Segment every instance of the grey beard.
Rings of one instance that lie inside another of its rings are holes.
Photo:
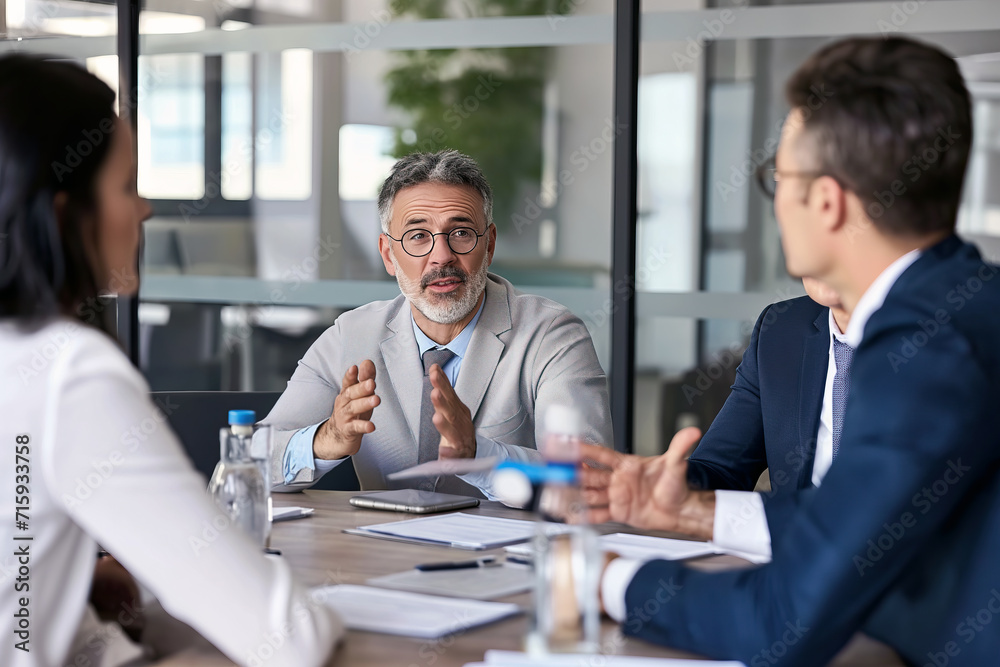
[[[410,303],[429,320],[441,324],[453,324],[460,321],[473,311],[486,285],[488,270],[488,256],[484,256],[483,264],[476,272],[468,275],[464,283],[461,296],[457,297],[447,294],[440,295],[432,293],[428,296],[424,294],[424,289],[420,281],[411,280],[403,273],[395,257],[391,256],[400,290]]]

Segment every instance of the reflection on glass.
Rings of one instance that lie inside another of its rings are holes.
[[[276,54],[270,53],[258,55],[259,66],[256,146],[257,150],[256,177],[256,195],[262,199],[291,200],[309,199],[312,190],[312,152],[313,51],[306,49],[289,49]]]
[[[476,158],[495,191],[495,221],[502,232],[508,227],[518,208],[514,202],[526,188],[549,209],[555,202],[549,191],[539,196],[544,162],[550,163],[548,185],[554,185],[554,155],[544,156],[543,128],[548,104],[550,112],[559,99],[554,86],[547,90],[547,82],[553,73],[556,50],[544,47],[404,51],[392,55],[392,67],[384,74],[388,104],[404,112],[407,121],[397,126],[393,155],[399,157],[418,151],[431,152],[451,147]],[[574,9],[573,3],[553,3],[546,0],[530,0],[514,3],[491,0],[480,0],[450,7],[437,3],[392,3],[394,18],[435,19],[457,12],[477,16],[519,16],[548,15],[551,22]]]
[[[6,0],[4,7],[8,37],[28,38],[51,35],[94,37],[115,35],[117,31],[117,11],[113,3],[77,0]],[[146,10],[140,16],[140,34],[174,34],[200,31],[206,28],[205,19],[199,16],[168,12]]]
[[[635,453],[653,456],[663,452],[675,431],[693,425],[706,431],[724,404],[752,332],[754,322],[728,319],[707,319],[657,317],[640,319],[637,323],[635,394]]]
[[[340,129],[340,154],[339,187],[341,200],[376,200],[379,188],[396,159],[390,156],[393,139],[392,127],[358,124],[345,124]]]
[[[638,140],[639,193],[638,198],[639,215],[636,264],[638,289],[645,291],[685,291],[695,288],[697,275],[694,257],[698,237],[694,203],[696,146],[697,77],[691,73],[661,73],[643,76],[639,83]]]
[[[203,56],[195,54],[175,54],[139,57],[139,79],[146,84],[140,86],[137,136],[138,158],[138,188],[142,196],[155,199],[200,199],[205,192],[204,175],[205,69]]]
[[[556,289],[552,295],[586,319],[602,362],[608,363],[610,306],[607,299],[610,258],[612,157],[616,128],[613,118],[611,43],[523,48],[470,48],[430,51],[381,50],[374,36],[388,22],[390,3],[349,0],[333,3],[250,0],[179,4],[169,0],[154,7],[203,17],[206,29],[243,30],[252,51],[185,55],[187,38],[177,39],[178,55],[142,57],[139,110],[140,189],[154,201],[156,216],[145,225],[143,302],[161,305],[158,319],[141,312],[143,369],[153,387],[181,389],[282,389],[296,363],[342,308],[397,294],[378,252],[379,221],[374,199],[399,150],[459,148],[484,165],[499,202],[494,218],[502,227],[492,270],[521,286]],[[542,17],[545,13],[611,14],[611,0],[566,3],[475,0],[442,7],[442,12],[462,18],[534,14],[553,26],[553,40],[559,39],[563,16]],[[346,51],[316,54],[300,47],[291,30],[284,39],[256,39],[266,25],[329,24],[355,24]],[[494,41],[502,31],[476,23],[463,33]],[[316,279],[372,281],[365,283],[310,285]],[[657,261],[678,250],[660,239]],[[285,281],[279,290],[259,283],[271,279]],[[156,48],[166,50],[172,40],[159,37]],[[395,21],[394,28],[406,33],[408,21]]]
[[[222,173],[220,179],[222,196],[228,200],[249,200],[253,190],[253,150],[252,64],[253,56],[249,53],[228,53],[222,55],[222,92],[221,157]]]
[[[997,181],[997,175],[1000,170],[1000,89],[994,84],[972,84],[971,89],[974,100],[974,110],[975,136],[958,224],[960,232],[981,235],[1000,237],[1000,199],[993,184]]]
[[[107,36],[116,34],[117,26],[116,10],[113,4],[100,4],[93,2],[58,2],[51,0],[7,0],[4,4],[7,34],[7,38],[29,38],[50,35]]]
[[[115,105],[117,110],[119,103],[118,94],[119,76],[119,65],[117,55],[91,57],[86,59],[86,66],[89,71],[107,84],[110,88],[116,92],[116,100]]]

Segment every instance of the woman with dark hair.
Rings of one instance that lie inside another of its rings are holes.
[[[114,555],[173,617],[189,625],[239,664],[321,665],[343,631],[339,620],[327,609],[312,603],[282,560],[265,557],[246,535],[228,527],[149,396],[147,384],[100,326],[104,312],[98,297],[105,293],[134,295],[138,287],[136,268],[141,222],[151,214],[148,204],[137,194],[130,127],[115,115],[113,90],[74,63],[35,56],[0,56],[0,444],[9,452],[0,466],[0,497],[17,503],[0,532],[5,555],[0,556],[0,637],[0,664],[7,666],[83,664],[100,665],[153,657],[137,650],[130,654],[112,641],[88,604],[98,543]],[[135,610],[125,609],[116,617],[125,628],[136,621]]]

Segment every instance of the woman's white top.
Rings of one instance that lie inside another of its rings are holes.
[[[195,472],[159,409],[150,401],[148,384],[107,336],[82,324],[61,318],[32,333],[22,332],[9,321],[0,321],[0,497],[7,514],[0,516],[0,666],[67,666],[88,649],[81,632],[98,544],[114,555],[171,615],[193,627],[237,664],[306,666],[321,665],[344,630],[332,611],[312,603],[281,558],[267,558],[239,528],[232,526],[207,495],[204,480]]]

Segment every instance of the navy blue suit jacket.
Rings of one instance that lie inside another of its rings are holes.
[[[694,487],[704,489],[727,489],[752,491],[764,468],[769,469],[773,497],[810,486],[823,394],[827,377],[830,341],[829,310],[805,296],[769,305],[759,316],[737,372],[731,394],[688,461],[688,481]]]
[[[654,561],[640,568],[627,590],[626,633],[718,658],[740,659],[748,665],[823,665],[859,629],[891,645],[910,664],[980,666],[1000,663],[1000,408],[1000,269],[984,262],[975,248],[952,236],[928,250],[898,278],[882,306],[869,320],[855,357],[839,455],[820,487],[774,498],[765,505],[772,534],[773,562],[744,571],[713,573],[693,571],[676,562]]]

